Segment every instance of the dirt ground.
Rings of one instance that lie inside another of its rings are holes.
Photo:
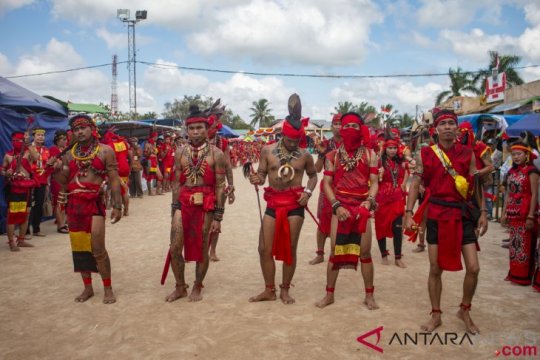
[[[430,306],[427,290],[428,261],[426,253],[411,253],[415,245],[407,242],[403,245],[407,269],[381,265],[377,244],[373,241],[372,250],[375,267],[375,294],[380,310],[370,311],[363,306],[363,283],[360,272],[342,270],[336,289],[336,303],[324,309],[315,308],[314,303],[324,295],[326,264],[309,265],[308,261],[314,256],[316,225],[307,213],[298,248],[298,264],[291,293],[296,299],[296,305],[285,305],[280,302],[248,303],[248,298],[262,291],[264,286],[258,260],[257,245],[259,218],[255,191],[236,168],[237,202],[226,209],[218,250],[221,261],[210,265],[201,302],[191,303],[184,299],[168,304],[163,299],[173,289],[174,280],[171,272],[164,287],[159,284],[169,240],[171,195],[132,199],[131,215],[114,225],[107,224],[107,247],[112,262],[114,290],[119,301],[113,305],[102,305],[103,290],[98,276],[94,275],[95,297],[82,304],[73,301],[83,288],[80,276],[73,272],[68,235],[58,234],[51,220],[42,226],[48,237],[31,239],[35,247],[12,254],[4,241],[0,246],[0,351],[2,359],[254,359],[314,359],[415,358],[490,359],[506,345],[516,349],[527,345],[536,346],[540,356],[540,293],[503,281],[508,269],[508,250],[499,246],[507,235],[498,223],[490,222],[488,233],[480,240],[480,277],[471,315],[483,334],[464,339],[464,324],[455,316],[461,299],[463,272],[443,274],[443,325],[437,331],[438,337],[421,335],[419,325],[429,318]],[[379,343],[375,334],[364,340],[383,349],[383,354],[358,342],[357,337],[382,326]],[[194,263],[186,265],[187,283],[194,281]],[[417,344],[403,343],[406,335],[419,338]],[[309,207],[315,212],[318,190],[310,201]],[[281,282],[281,266],[278,266],[276,285]],[[456,346],[447,338],[457,333]]]

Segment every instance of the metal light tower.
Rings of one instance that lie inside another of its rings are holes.
[[[123,22],[128,24],[128,61],[129,83],[129,96],[130,112],[135,116],[137,112],[136,89],[136,57],[135,34],[135,24],[147,18],[147,10],[137,10],[135,14],[135,19],[130,18],[130,9],[117,9],[117,18]]]
[[[118,105],[117,84],[117,55],[113,55],[112,72],[111,94],[111,114],[112,116],[116,116],[118,111]]]

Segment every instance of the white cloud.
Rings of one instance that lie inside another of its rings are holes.
[[[129,9],[131,13],[131,18],[135,18],[135,10],[147,10],[148,14],[144,24],[158,24],[177,29],[184,29],[201,22],[201,19],[206,15],[206,11],[215,11],[221,7],[240,2],[239,0],[222,0],[217,6],[213,0],[184,0],[180,1],[174,0],[161,0],[157,1],[135,0],[118,0],[114,1],[106,0],[50,0],[53,4],[52,11],[53,15],[59,18],[72,19],[84,25],[89,25],[97,23],[105,23],[116,17],[117,9]]]
[[[369,0],[351,1],[337,1],[333,2],[301,0],[296,1],[286,0],[275,2],[264,0],[254,0],[249,3],[225,9],[213,15],[213,27],[203,27],[193,35],[188,36],[188,45],[195,51],[208,55],[217,54],[240,58],[248,57],[263,63],[274,63],[288,60],[299,63],[318,65],[338,65],[359,63],[366,54],[369,43],[370,25],[382,21],[382,15]]]
[[[105,28],[102,27],[96,30],[96,35],[105,41],[108,49],[118,49],[125,48],[127,44],[126,35],[125,33],[111,33]]]
[[[536,26],[540,25],[540,3],[537,2],[535,3],[532,2],[530,3],[525,4],[524,8],[525,16],[526,19],[531,25]]]
[[[0,2],[0,15],[9,11],[29,5],[35,2],[35,0],[3,0],[1,1]]]
[[[88,102],[97,103],[102,102],[106,103],[110,102],[110,80],[101,70],[93,69],[87,69],[78,71],[40,76],[35,76],[13,79],[13,81],[41,95],[51,95],[63,100],[69,100],[75,102]],[[11,75],[22,75],[69,69],[88,65],[69,43],[52,38],[45,46],[35,46],[31,52],[22,56],[11,66],[12,70]]]
[[[272,113],[279,117],[285,115],[287,110],[287,97],[295,91],[286,87],[281,79],[270,77],[257,78],[241,74],[235,74],[223,81],[210,81],[207,77],[190,73],[174,68],[177,64],[157,59],[157,67],[149,67],[144,71],[143,82],[145,90],[152,94],[160,94],[156,96],[160,102],[158,108],[153,110],[160,114],[163,110],[162,104],[175,98],[181,99],[185,95],[194,95],[198,94],[222,99],[223,103],[234,112],[240,115],[245,121],[249,122],[250,109],[253,101],[263,98],[268,99],[271,104]]]
[[[331,98],[336,102],[349,101],[358,104],[365,101],[377,108],[384,104],[390,103],[401,113],[406,113],[413,114],[415,110],[416,105],[425,110],[433,107],[436,95],[445,89],[441,84],[431,82],[421,85],[416,85],[410,82],[399,79],[363,79],[358,81],[348,82],[331,90]]]
[[[4,54],[0,53],[0,74],[2,74],[2,76],[6,76],[11,75],[13,70],[8,58]]]
[[[424,26],[430,26],[438,28],[450,28],[463,26],[471,22],[480,20],[495,24],[500,21],[502,2],[490,0],[422,0],[422,5],[417,13],[418,22]]]

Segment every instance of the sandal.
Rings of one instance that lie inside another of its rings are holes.
[[[67,234],[69,233],[68,226],[66,225],[63,226],[57,229],[57,232],[60,233]]]

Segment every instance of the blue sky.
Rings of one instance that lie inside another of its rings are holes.
[[[158,1],[126,0],[0,0],[0,76],[15,76],[110,63],[113,54],[117,54],[120,61],[127,59],[127,28],[116,17],[116,9],[148,9],[148,19],[137,25],[137,59],[147,62],[178,66],[272,73],[376,75],[440,73],[459,66],[465,70],[475,70],[487,66],[489,49],[521,56],[523,66],[540,64],[540,2],[520,0],[421,0],[417,1],[323,0],[162,0]],[[448,87],[448,77],[352,79],[293,78],[200,72],[172,68],[166,69],[137,64],[138,112],[152,111],[161,114],[165,102],[188,95],[200,94],[219,98],[249,123],[251,102],[267,97],[276,117],[285,115],[287,97],[295,91],[301,96],[305,115],[315,119],[329,119],[334,106],[343,101],[359,102],[366,101],[375,106],[390,103],[400,112],[414,114],[417,104],[421,111],[432,107],[437,94]],[[110,103],[111,75],[110,66],[68,73],[11,79],[35,92],[75,102]],[[120,64],[118,70],[118,93],[120,110],[128,111],[128,75],[126,65]],[[540,79],[540,68],[528,68],[519,72],[526,81]]]

